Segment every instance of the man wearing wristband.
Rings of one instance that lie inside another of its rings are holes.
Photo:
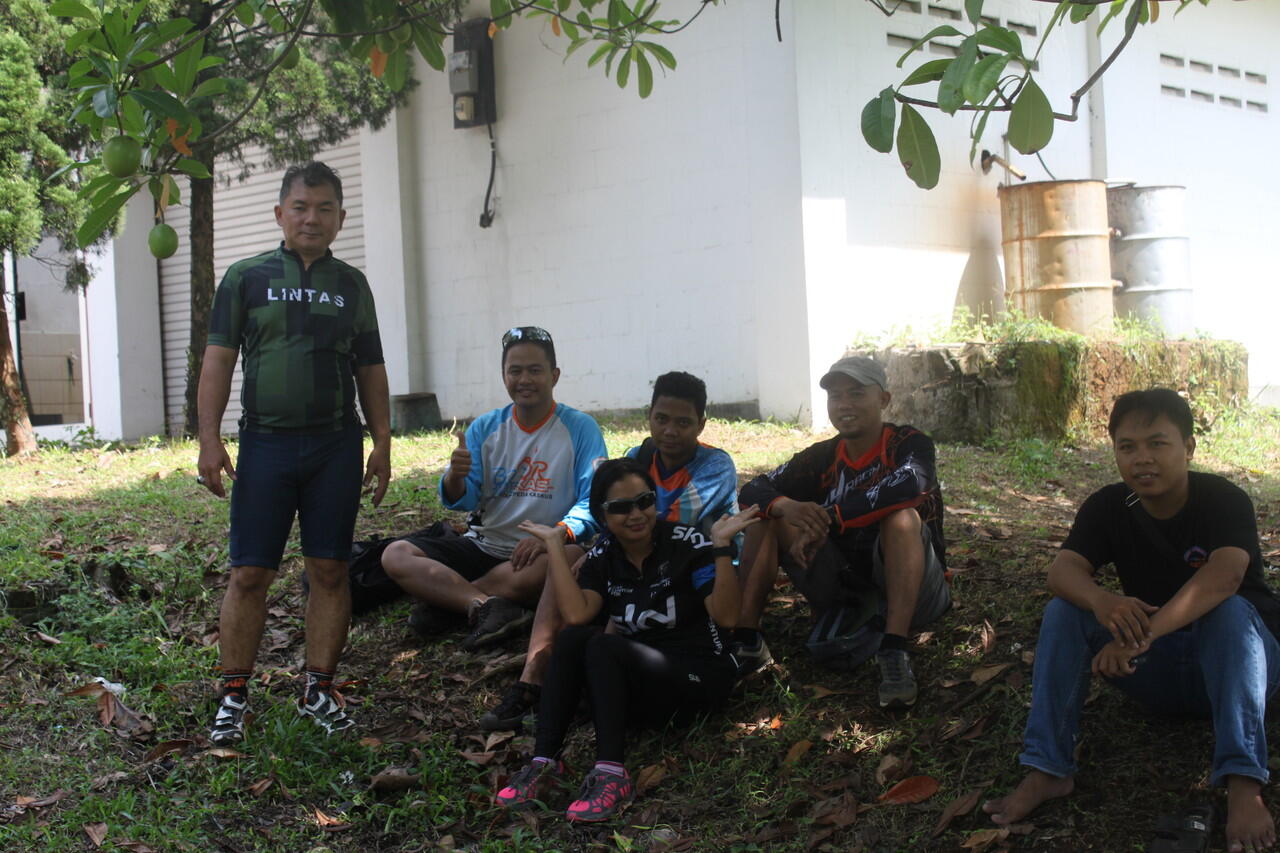
[[[945,574],[945,542],[942,528],[943,502],[936,474],[934,444],[928,436],[912,427],[884,423],[883,412],[891,400],[884,368],[869,357],[851,356],[837,361],[819,382],[828,394],[828,414],[839,435],[809,447],[778,468],[749,482],[739,494],[740,505],[759,505],[770,520],[749,530],[740,565],[744,575],[742,612],[738,622],[736,658],[749,670],[771,659],[759,630],[761,613],[781,564],[818,619],[808,645],[831,666],[849,669],[874,653],[881,672],[879,703],[884,708],[908,708],[916,702],[917,688],[907,651],[908,635],[941,616],[952,604]]]
[[[474,651],[497,643],[529,626],[546,574],[546,547],[542,540],[517,528],[525,520],[556,527],[568,543],[590,538],[598,529],[587,505],[593,471],[607,455],[600,429],[591,416],[556,402],[552,393],[560,375],[551,334],[537,326],[512,327],[502,338],[502,376],[511,404],[477,418],[459,439],[440,483],[440,498],[446,509],[471,511],[473,518],[464,536],[410,537],[389,544],[381,559],[389,577],[420,601],[410,616],[410,625],[423,637],[440,633],[460,623],[464,617],[472,625],[462,647]],[[575,544],[567,549],[575,561],[583,550]]]

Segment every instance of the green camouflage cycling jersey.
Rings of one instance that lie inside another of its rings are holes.
[[[384,362],[371,290],[363,273],[327,253],[305,270],[299,256],[281,244],[277,249],[232,264],[216,291],[207,343],[241,350],[243,372],[241,429],[257,432],[301,431],[312,432],[334,431],[356,424],[354,369]]]

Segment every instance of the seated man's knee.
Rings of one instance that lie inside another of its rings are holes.
[[[923,522],[917,510],[911,506],[889,514],[880,521],[880,529],[882,534],[919,537]]]
[[[402,539],[392,542],[384,549],[381,559],[382,567],[393,580],[404,576],[409,572],[414,558],[424,556],[420,550],[410,542]]]
[[[1198,619],[1202,626],[1211,627],[1238,627],[1242,628],[1252,625],[1252,619],[1256,611],[1253,605],[1245,598],[1237,594],[1228,597]]]
[[[1092,613],[1079,607],[1063,598],[1054,596],[1046,605],[1041,624],[1049,624],[1076,623],[1092,617]]]

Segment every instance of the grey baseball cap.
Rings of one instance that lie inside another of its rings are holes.
[[[829,384],[832,378],[837,375],[843,375],[863,385],[874,384],[880,386],[882,390],[887,390],[888,382],[884,367],[869,357],[861,356],[847,356],[833,363],[828,371],[820,380],[819,385],[825,390],[829,390]]]

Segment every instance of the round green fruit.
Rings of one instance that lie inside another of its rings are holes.
[[[126,136],[116,136],[109,139],[102,149],[102,164],[112,176],[119,178],[127,178],[135,175],[141,165],[142,153],[140,144],[135,140]]]
[[[274,56],[276,59],[280,59],[278,67],[285,70],[290,70],[296,67],[299,63],[301,54],[297,46],[287,47],[283,43],[276,48]]]
[[[407,23],[390,32],[395,42],[400,45],[407,45],[413,38],[413,32],[411,26]]]
[[[165,223],[159,223],[152,228],[148,236],[148,246],[152,254],[159,259],[165,259],[171,257],[176,251],[178,247],[178,236],[174,228]]]

